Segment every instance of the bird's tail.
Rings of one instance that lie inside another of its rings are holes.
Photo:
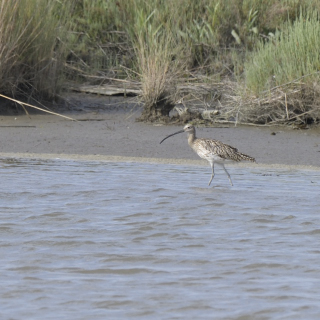
[[[239,155],[241,159],[242,160],[254,162],[256,162],[255,158],[252,157],[242,153],[239,153]]]

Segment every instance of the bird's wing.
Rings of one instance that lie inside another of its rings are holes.
[[[239,161],[238,157],[237,156],[238,152],[237,148],[235,148],[229,145],[223,143],[217,140],[205,139],[197,139],[195,142],[194,146],[194,150],[197,152],[200,157],[205,158],[209,158],[213,156],[215,156],[228,160]]]

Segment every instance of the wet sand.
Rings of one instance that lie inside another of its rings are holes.
[[[162,145],[158,144],[166,135],[180,130],[183,126],[166,126],[147,124],[134,121],[139,115],[139,106],[132,106],[130,99],[102,97],[90,95],[73,95],[69,110],[63,111],[64,115],[71,117],[79,121],[70,121],[56,116],[41,113],[31,114],[31,118],[22,113],[16,114],[6,114],[0,116],[1,151],[0,157],[19,157],[104,160],[110,161],[138,161],[176,163],[205,164],[188,146],[185,134],[177,135],[167,140]],[[267,127],[223,126],[208,128],[197,128],[197,137],[205,137],[219,140],[238,148],[242,152],[254,157],[259,165],[292,166],[300,166],[304,168],[320,167],[320,133],[319,128],[304,130],[295,130],[282,127]],[[249,166],[251,163],[243,164]]]

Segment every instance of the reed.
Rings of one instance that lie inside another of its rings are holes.
[[[287,24],[285,29],[281,32],[279,32],[267,42],[260,41],[256,51],[249,56],[245,64],[246,76],[246,84],[248,89],[256,93],[264,91],[283,84],[291,82],[299,78],[304,77],[303,82],[308,82],[312,83],[314,80],[320,78],[318,72],[320,64],[320,58],[318,45],[320,41],[320,28],[318,12],[315,11],[311,13],[301,14],[299,18],[292,24]]]
[[[0,91],[12,95],[25,94],[50,98],[54,97],[59,88],[60,83],[62,79],[62,67],[64,63],[65,53],[63,45],[65,18],[61,12],[58,15],[60,3],[56,1],[50,0],[36,1],[38,0],[23,0],[19,1],[11,0],[0,0]]]
[[[292,23],[286,23],[282,31],[277,33],[269,42],[261,42],[255,51],[249,55],[245,64],[245,86],[243,98],[246,102],[242,104],[242,113],[244,118],[251,122],[268,123],[289,123],[293,121],[300,123],[311,123],[320,121],[320,89],[318,84],[320,79],[319,66],[320,68],[320,57],[318,47],[320,40],[320,32],[319,15],[318,11],[309,11],[305,12],[301,12],[299,17]]]
[[[158,119],[159,117],[168,116],[175,103],[176,85],[187,63],[186,52],[179,38],[177,38],[173,32],[176,21],[168,18],[165,22],[161,22],[163,13],[157,10],[151,10],[151,8],[139,8],[130,32],[130,36],[137,60],[137,70],[142,87],[142,99],[144,103],[144,111],[141,118],[142,120]]]
[[[94,1],[86,0],[0,0],[0,92],[13,96],[22,93],[33,96],[52,98],[57,95],[65,79],[79,81],[107,82],[115,78],[128,78],[141,81],[146,113],[166,115],[179,97],[176,88],[177,81],[206,81],[212,88],[208,95],[219,97],[219,106],[223,105],[223,98],[238,95],[235,101],[243,98],[243,93],[265,97],[265,91],[302,77],[306,86],[303,92],[308,92],[318,76],[314,71],[319,63],[314,44],[319,43],[317,17],[313,17],[310,12],[320,12],[320,3],[316,0],[268,0],[264,1],[256,0],[119,0],[115,1],[99,0]],[[192,91],[193,98],[200,101],[204,93]],[[290,98],[284,90],[288,112],[290,118]],[[300,12],[309,12],[309,18],[301,19]],[[226,93],[222,90],[224,80],[227,88],[235,87]],[[206,103],[206,107],[216,108],[215,100],[211,106]],[[300,94],[301,106],[306,95]],[[292,92],[296,92],[297,86],[296,81]],[[300,98],[295,94],[295,102]]]
[[[128,67],[132,67],[133,48],[130,39],[133,33],[137,33],[137,27],[143,28],[143,24],[137,25],[136,21],[142,13],[157,12],[152,18],[154,25],[165,25],[169,21],[174,21],[171,31],[176,41],[182,39],[185,45],[189,47],[192,54],[192,60],[195,66],[206,64],[214,61],[217,51],[235,46],[251,50],[256,46],[261,34],[267,36],[269,32],[273,32],[289,19],[294,20],[301,7],[311,6],[320,9],[320,4],[315,0],[286,0],[282,1],[272,0],[261,1],[257,0],[201,0],[197,1],[191,0],[121,0],[113,1],[99,0],[95,1],[83,0],[75,2],[75,9],[72,18],[74,32],[78,37],[74,52],[85,55],[84,62],[95,64],[101,69],[118,66],[123,63]],[[89,57],[96,55],[101,62]],[[111,55],[111,60],[105,58]]]

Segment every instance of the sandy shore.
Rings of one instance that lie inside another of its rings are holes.
[[[174,136],[160,145],[159,141],[167,135],[181,129],[181,126],[161,126],[141,123],[134,121],[139,114],[138,107],[133,107],[129,102],[119,98],[100,97],[87,95],[78,95],[72,98],[72,108],[63,114],[79,121],[70,121],[56,116],[40,113],[32,114],[30,118],[24,113],[0,115],[1,152],[0,157],[28,157],[78,159],[91,159],[121,161],[138,161],[204,164],[187,144],[186,135],[182,134]],[[198,128],[197,133],[199,137],[213,138],[236,147],[242,152],[254,156],[260,165],[292,166],[301,166],[305,168],[320,167],[320,129],[300,130],[294,130],[281,127],[242,127],[224,126],[209,128]]]

